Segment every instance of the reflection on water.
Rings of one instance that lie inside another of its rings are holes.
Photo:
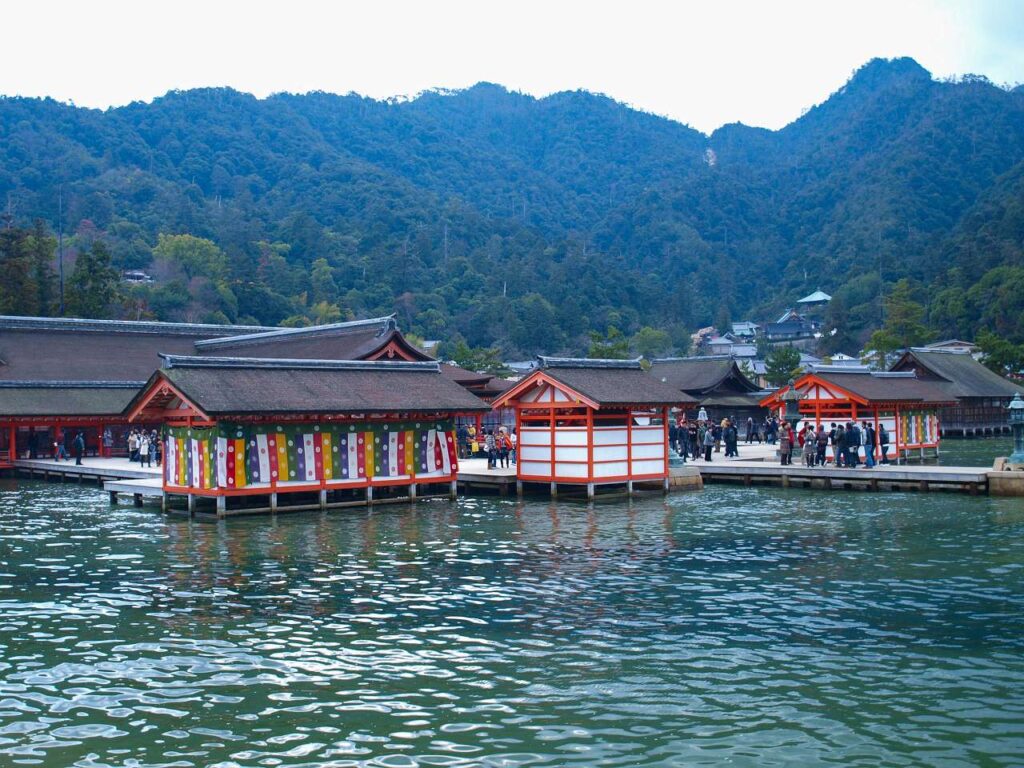
[[[704,493],[594,506],[475,499],[356,511],[197,523],[124,507],[110,509],[96,490],[26,483],[0,487],[0,765],[93,766],[431,766],[776,764],[927,765],[1021,764],[1024,760],[1024,508],[1020,501],[956,496],[836,493],[711,487]]]

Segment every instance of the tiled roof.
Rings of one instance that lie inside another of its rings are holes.
[[[147,386],[147,391],[161,378],[167,379],[201,410],[210,416],[295,414],[398,413],[467,412],[488,411],[488,406],[453,381],[441,375],[438,362],[350,361],[188,357],[168,357],[168,368],[157,372]]]
[[[942,380],[951,395],[955,398],[971,397],[990,398],[999,398],[1012,397],[1015,392],[1024,391],[1024,384],[1016,384],[1000,376],[987,368],[967,353],[918,348],[912,348],[893,365],[892,370],[909,370],[913,368],[915,360],[922,369],[922,376],[932,376]]]
[[[652,376],[667,383],[677,389],[696,395],[707,393],[715,389],[730,379],[740,391],[756,392],[760,387],[748,380],[733,358],[725,356],[708,356],[685,358],[667,358],[653,360],[650,372]]]
[[[826,381],[837,385],[869,402],[882,402],[905,401],[937,404],[953,402],[953,399],[946,388],[934,382],[919,379],[912,374],[880,373],[865,370],[835,369],[828,370],[819,367],[815,372],[816,376]]]
[[[541,358],[541,370],[552,378],[600,405],[608,406],[623,405],[659,406],[695,402],[692,397],[648,375],[642,368],[639,360],[607,360],[556,358]]]
[[[66,382],[5,381],[0,383],[0,412],[6,416],[20,417],[39,416],[102,416],[119,414],[133,397],[143,382],[70,381]]]

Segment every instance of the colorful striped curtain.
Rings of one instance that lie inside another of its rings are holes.
[[[365,425],[310,424],[294,425],[220,425],[216,446],[217,486],[230,489],[272,483],[313,483],[373,478],[380,479],[424,475],[449,475],[458,469],[454,424],[447,422],[411,422]]]
[[[211,428],[166,428],[165,433],[164,467],[165,481],[170,485],[193,488],[208,489],[216,487],[214,467],[216,463],[214,446],[215,430]]]

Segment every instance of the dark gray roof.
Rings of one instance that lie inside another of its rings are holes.
[[[144,382],[102,382],[74,381],[64,382],[44,381],[0,381],[0,414],[11,417],[54,416],[68,417],[83,416],[116,416],[120,414]]]
[[[105,320],[58,317],[10,316],[0,315],[0,331],[15,329],[26,330],[145,334],[153,334],[162,336],[177,335],[205,337],[230,335],[268,330],[259,326],[180,323],[149,321]]]
[[[942,381],[953,398],[977,397],[986,398],[999,398],[1012,397],[1017,391],[1024,391],[1024,383],[1014,383],[998,375],[973,358],[970,353],[917,348],[912,348],[893,365],[892,370],[897,371],[917,369],[923,378],[934,377]]]
[[[197,340],[257,330],[248,326],[226,326],[147,322],[84,320],[59,318],[8,317],[0,317],[0,370],[0,380],[36,380],[55,381],[78,380],[145,381],[160,364],[158,353],[191,354]]]
[[[675,388],[697,396],[711,392],[728,380],[732,388],[740,392],[757,392],[761,389],[746,377],[733,358],[718,356],[654,359],[649,373],[654,377],[670,385]]]
[[[880,373],[863,370],[849,370],[835,369],[824,371],[818,368],[814,375],[826,381],[833,383],[854,394],[858,395],[869,402],[919,402],[925,404],[938,404],[955,402],[947,389],[935,382],[919,379],[911,373]]]
[[[601,406],[637,405],[646,406],[662,406],[696,402],[690,396],[649,376],[642,368],[639,360],[610,360],[555,358],[541,358],[541,371]]]
[[[162,379],[167,379],[201,410],[211,416],[305,413],[315,414],[475,412],[490,410],[486,404],[453,381],[442,375],[437,362],[350,361],[188,357],[174,356],[167,359],[169,367],[157,372],[137,399]]]

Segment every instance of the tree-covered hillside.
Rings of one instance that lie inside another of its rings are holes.
[[[836,296],[837,343],[858,344],[882,323],[886,296],[899,279],[925,306],[934,331],[966,336],[985,326],[1024,342],[1024,263],[1024,92],[1003,90],[978,77],[938,83],[912,59],[869,62],[839,91],[780,132],[728,125],[709,135],[583,91],[536,99],[489,84],[391,102],[321,93],[256,98],[224,88],[174,92],[156,100],[101,112],[39,99],[0,98],[0,187],[12,231],[0,243],[0,268],[9,278],[0,290],[0,311],[56,312],[44,250],[61,222],[70,252],[87,254],[89,263],[146,269],[157,281],[123,288],[104,311],[122,316],[273,324],[313,322],[397,311],[404,327],[424,337],[462,338],[472,346],[499,344],[507,355],[586,350],[591,332],[636,334],[644,325],[668,331],[668,346],[682,346],[693,328],[724,320],[767,316],[818,287]]]

